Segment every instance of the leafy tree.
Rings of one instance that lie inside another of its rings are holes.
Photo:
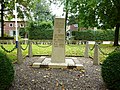
[[[7,10],[9,10],[5,13],[5,17],[8,19],[10,19],[14,18],[13,11],[15,8],[15,1],[17,3],[17,7],[18,15],[19,18],[23,18],[27,17],[28,18],[32,18],[31,13],[32,9],[33,9],[35,4],[38,2],[40,2],[40,0],[4,0],[5,2],[5,7],[3,7]]]
[[[71,14],[76,16],[76,18],[78,21],[79,27],[98,27],[106,29],[115,28],[113,27],[117,28],[115,30],[114,42],[114,46],[118,46],[119,45],[118,43],[120,23],[120,1],[118,0],[66,0],[66,3],[67,4],[68,4],[66,8],[66,11],[68,10]],[[65,0],[62,0],[64,1],[65,1]],[[70,3],[67,3],[68,2]],[[68,8],[69,7],[69,10]]]
[[[51,13],[49,7],[50,9],[49,5],[50,7],[50,3],[47,3],[46,0],[41,0],[41,1],[36,3],[34,9],[33,7],[33,11],[31,11],[35,14],[33,15],[36,21],[48,21],[52,20],[52,16],[53,16]]]
[[[75,16],[75,20],[77,21],[79,28],[82,27],[86,27],[86,28],[90,27],[94,27],[97,26],[97,23],[95,11],[95,2],[96,4],[95,0],[92,1],[95,1],[91,3],[90,0],[72,0],[71,4],[70,2],[70,7],[71,7],[69,11],[70,11],[71,14]]]
[[[114,42],[114,46],[118,46],[119,45],[118,42],[119,35],[120,21],[120,1],[118,0],[100,0],[97,6],[98,11],[97,15],[98,14],[100,21],[103,25],[101,26],[109,28],[115,28],[113,27],[117,28],[115,30]]]
[[[69,20],[68,25],[77,24],[78,23],[78,19],[76,17],[78,16],[72,15],[68,17],[68,22]]]

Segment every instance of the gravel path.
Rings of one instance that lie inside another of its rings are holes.
[[[90,58],[78,57],[77,57],[83,65],[85,69],[85,71],[83,70],[81,71],[69,69],[47,69],[43,68],[39,69],[34,69],[30,66],[34,60],[38,59],[40,57],[34,57],[30,58],[26,57],[26,59],[24,63],[20,65],[17,64],[16,63],[14,67],[16,72],[15,75],[15,79],[12,85],[9,90],[107,90],[102,80],[100,66],[96,66],[92,64],[92,60]]]

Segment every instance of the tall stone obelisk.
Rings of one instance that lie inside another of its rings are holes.
[[[54,23],[53,39],[52,50],[51,64],[52,63],[65,63],[65,18],[55,18]]]
[[[56,68],[75,68],[79,70],[84,69],[83,67],[84,66],[79,63],[79,60],[76,59],[78,58],[73,57],[75,58],[70,57],[72,58],[65,58],[65,18],[55,18],[54,23],[54,28],[53,37],[52,52],[52,56],[51,58],[47,58],[47,57],[43,59],[41,63],[35,63],[34,62],[33,67],[39,67],[37,68],[41,67]]]

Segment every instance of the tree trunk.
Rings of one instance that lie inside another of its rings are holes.
[[[120,24],[116,24],[116,26],[114,38],[114,46],[119,46],[118,40],[119,38],[119,30]]]
[[[25,32],[24,38],[28,38],[28,34],[26,33]]]
[[[67,22],[68,14],[68,0],[66,0],[66,10],[65,21],[65,33],[66,31]]]
[[[4,0],[2,0],[1,5],[1,37],[4,38]]]

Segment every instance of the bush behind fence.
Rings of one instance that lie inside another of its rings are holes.
[[[90,30],[84,30],[80,31],[72,31],[72,35],[73,35],[75,40],[86,40],[90,41],[88,40],[92,41],[96,40],[107,41],[113,41],[114,39],[114,31],[112,30],[96,30],[98,31]]]
[[[112,30],[96,30],[98,31],[90,30],[85,30],[81,31],[72,31],[72,35],[74,38],[74,40],[85,40],[92,41],[96,40],[107,41],[113,41],[114,39],[114,31]],[[51,29],[47,30],[49,29],[42,30],[44,29],[35,28],[34,30],[30,30],[29,37],[29,39],[36,40],[41,40],[39,39],[43,40],[41,39],[46,40],[52,40],[53,36],[53,30]]]

